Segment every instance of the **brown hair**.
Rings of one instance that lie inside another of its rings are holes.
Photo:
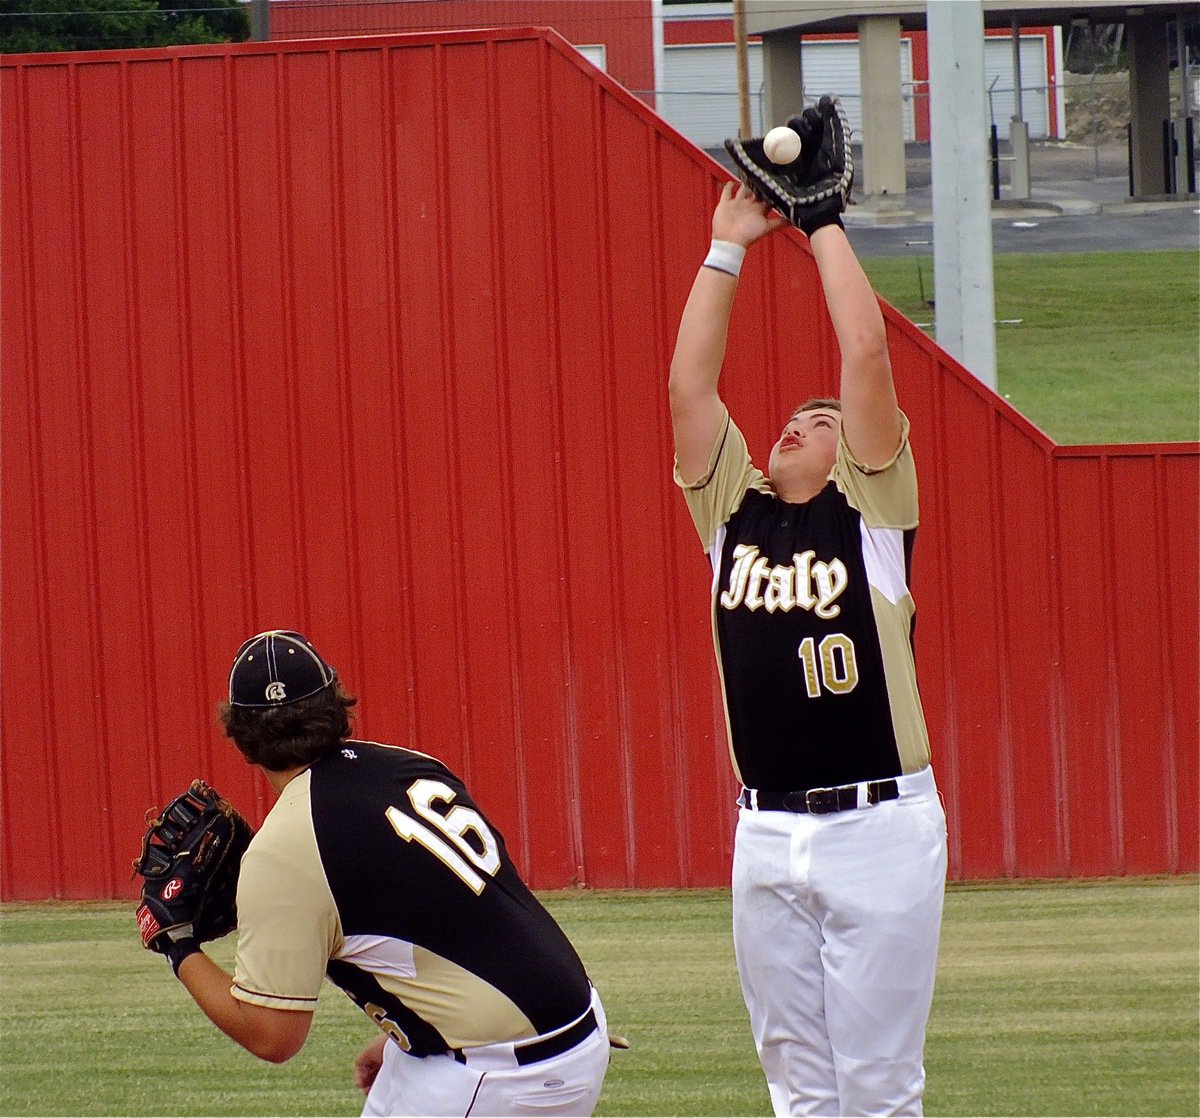
[[[799,414],[815,410],[824,409],[834,410],[840,412],[842,411],[840,400],[835,398],[811,398],[793,410],[791,416],[793,417]]]
[[[218,706],[218,717],[225,733],[249,761],[271,771],[282,771],[312,763],[337,747],[349,736],[352,707],[357,703],[357,699],[344,693],[339,682],[335,681],[315,695],[295,702],[274,707],[250,708],[223,702]]]

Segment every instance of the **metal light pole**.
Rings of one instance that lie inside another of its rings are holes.
[[[984,54],[984,30],[981,0],[929,0],[927,9],[930,67],[931,150],[934,240],[934,274],[937,342],[994,391],[996,387],[995,313],[993,277],[993,251],[990,206]]]
[[[251,41],[269,41],[270,35],[269,0],[250,0]]]

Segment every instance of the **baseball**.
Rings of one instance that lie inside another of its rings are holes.
[[[798,133],[791,128],[784,126],[771,128],[766,134],[763,141],[764,151],[768,159],[779,166],[793,162],[801,154],[801,139]]]

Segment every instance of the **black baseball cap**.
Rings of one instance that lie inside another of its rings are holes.
[[[243,643],[234,660],[229,679],[229,702],[233,707],[270,708],[286,705],[313,696],[336,681],[338,673],[318,653],[306,637],[294,631],[270,630],[253,637]]]

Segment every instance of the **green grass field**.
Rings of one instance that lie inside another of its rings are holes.
[[[1061,444],[1181,441],[1200,438],[1200,258],[1194,250],[1165,252],[998,255],[993,259],[996,320],[1020,320],[1018,324],[997,326],[997,390],[1021,413]],[[934,313],[924,300],[933,300],[933,260],[928,256],[873,258],[862,262],[877,291],[912,322],[931,323]]]
[[[1198,1114],[1198,881],[1182,878],[1074,884],[1057,883],[949,888],[936,997],[928,1035],[926,1112],[931,1115],[1194,1115]],[[327,986],[307,1046],[291,1063],[278,1067],[259,1063],[215,1031],[171,976],[167,965],[139,947],[129,904],[0,907],[0,1113],[7,1115],[355,1115],[362,1099],[350,1086],[350,1062],[374,1030],[342,994]],[[727,890],[682,892],[550,893],[543,898],[574,940],[605,1000],[612,1031],[628,1036],[633,1048],[615,1054],[598,1113],[604,1115],[746,1115],[770,1113],[734,972]],[[234,944],[221,940],[212,953],[228,966]]]

